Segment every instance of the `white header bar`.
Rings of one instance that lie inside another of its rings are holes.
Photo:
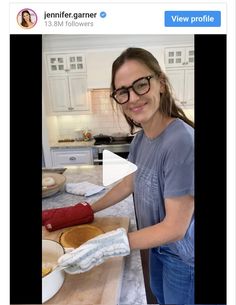
[[[216,3],[212,4],[200,3],[195,4],[187,3],[112,3],[104,3],[100,4],[96,3],[34,3],[10,3],[10,33],[13,34],[205,34],[209,33],[216,34],[223,34],[227,32],[226,19],[227,15],[225,3]],[[31,27],[22,26],[23,14],[29,12],[32,23]]]

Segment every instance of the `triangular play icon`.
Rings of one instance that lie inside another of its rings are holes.
[[[121,157],[107,150],[103,150],[103,186],[107,186],[117,181],[134,172],[138,169],[136,165]]]

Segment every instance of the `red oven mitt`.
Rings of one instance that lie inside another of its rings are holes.
[[[87,223],[92,222],[94,218],[94,214],[92,209],[89,203],[85,202],[81,202],[73,206],[60,208],[56,208],[48,210],[42,211],[42,223],[48,231],[54,231],[63,228],[75,225],[78,225]]]

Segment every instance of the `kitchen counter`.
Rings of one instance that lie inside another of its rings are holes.
[[[144,285],[144,281],[141,262],[140,251],[134,249],[129,256],[125,257],[125,261],[123,277],[120,296],[120,305],[143,305],[147,304]],[[88,197],[79,196],[66,193],[65,192],[59,193],[51,197],[46,198],[42,200],[42,210],[46,209],[55,208],[73,205],[81,201],[87,201],[92,205],[96,200],[104,195],[113,186],[111,185],[101,192],[95,195]],[[86,165],[82,165],[80,166],[72,166],[68,167],[64,174],[66,176],[67,182],[78,182],[87,181],[98,185],[102,185],[102,166]],[[133,231],[137,230],[132,196],[130,196],[116,205],[96,213],[96,216],[128,216],[130,220],[130,224],[129,231]]]
[[[92,141],[82,141],[66,142],[60,142],[52,143],[50,146],[50,148],[77,148],[92,147],[94,146],[95,140],[90,140]]]

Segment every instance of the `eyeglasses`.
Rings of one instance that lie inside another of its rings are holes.
[[[119,104],[124,104],[128,102],[130,98],[130,91],[128,91],[132,88],[133,91],[139,96],[141,96],[149,92],[150,88],[150,79],[154,77],[152,74],[151,76],[143,77],[138,79],[133,82],[131,86],[127,87],[122,87],[117,89],[112,92],[111,97]]]

